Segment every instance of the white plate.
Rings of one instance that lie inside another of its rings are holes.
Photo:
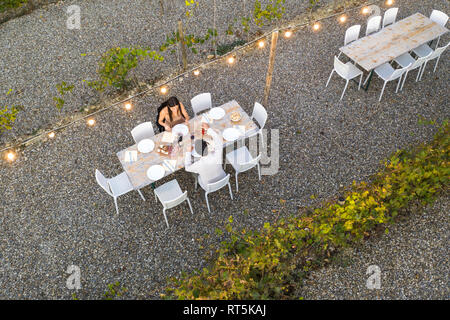
[[[189,128],[184,124],[176,124],[172,129],[172,133],[176,135],[181,134],[182,136],[186,136],[189,132]]]
[[[223,131],[223,138],[228,141],[234,141],[240,137],[241,135],[240,131],[234,128],[228,128]]]
[[[150,180],[155,181],[160,179],[164,177],[165,173],[165,170],[163,166],[159,165],[152,165],[147,171],[147,176]]]
[[[151,152],[154,148],[155,145],[153,140],[149,139],[144,139],[138,143],[137,148],[139,152],[143,153],[147,153]]]
[[[217,120],[222,119],[225,115],[225,110],[219,107],[214,107],[216,108],[212,108],[209,112],[209,115],[213,120]]]

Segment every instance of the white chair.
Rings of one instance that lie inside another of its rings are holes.
[[[329,83],[334,72],[335,72],[344,79],[346,80],[346,84],[343,92],[340,99],[341,101],[343,97],[347,88],[349,81],[359,76],[360,76],[360,79],[358,89],[359,90],[361,86],[362,77],[364,73],[350,62],[348,62],[345,64],[342,62],[335,56],[334,59],[334,67],[331,73],[327,82],[326,87],[327,87]]]
[[[429,46],[425,44],[413,50],[414,53],[419,57],[428,57],[425,62],[422,68],[422,72],[420,78],[421,79],[423,75],[426,66],[428,62],[432,60],[437,59],[433,72],[436,72],[437,67],[441,54],[449,47],[450,43],[450,41],[446,46],[440,47],[433,51]]]
[[[114,198],[115,207],[118,215],[119,213],[117,199],[118,197],[127,193],[134,189],[128,177],[125,172],[122,173],[112,178],[108,179],[98,170],[96,168],[95,174],[97,182],[108,194]],[[140,190],[136,190],[144,201],[146,201]]]
[[[261,158],[261,153],[255,158],[253,158],[247,147],[244,146],[231,152],[226,155],[226,159],[230,162],[233,167],[235,171],[236,187],[236,192],[238,192],[238,174],[244,172],[248,171],[256,166],[257,167],[259,180],[261,180],[261,172],[259,163]]]
[[[430,16],[430,20],[437,23],[438,24],[444,28],[449,18],[447,14],[438,10],[433,10]],[[439,35],[435,48],[437,48],[440,40],[440,36]]]
[[[186,201],[187,201],[192,215],[193,214],[193,210],[189,199],[187,195],[187,191],[183,192],[182,191],[177,181],[178,180],[172,180],[154,189],[155,197],[157,199],[162,203],[163,207],[163,213],[167,227],[169,228],[168,220],[166,214],[166,210],[170,209]]]
[[[145,122],[140,124],[131,130],[131,133],[136,144],[137,144],[144,139],[150,138],[154,136],[154,132],[153,127],[151,122]]]
[[[346,30],[344,42],[344,46],[345,46],[354,41],[358,40],[360,32],[361,25],[353,25]],[[339,58],[342,53],[342,51],[341,51],[338,56]]]
[[[381,21],[382,17],[380,16],[373,16],[375,17],[371,17],[368,21],[366,31],[366,36],[367,36],[378,31],[380,29]]]
[[[389,25],[395,23],[398,11],[398,8],[389,8],[385,13],[383,19],[382,28],[384,28]]]
[[[259,126],[259,128],[257,132],[250,135],[248,138],[256,135],[260,135],[261,143],[263,143],[263,135],[262,131],[264,127],[267,120],[268,116],[266,109],[259,103],[255,102],[251,117],[252,120],[256,120]]]
[[[389,63],[385,63],[375,69],[374,71],[383,81],[384,79],[384,83],[379,99],[379,101],[381,101],[387,82],[393,81],[397,79],[399,79],[399,81],[396,89],[396,93],[398,92],[402,78],[403,73],[407,71],[411,64],[410,64],[403,68],[399,69],[394,69]]]
[[[198,113],[199,113],[212,108],[212,103],[211,94],[209,93],[203,93],[198,95],[191,99],[191,105],[194,113],[197,117]]]
[[[226,174],[223,170],[223,175],[216,181],[205,183],[196,175],[195,185],[195,189],[197,189],[197,183],[200,184],[200,185],[205,192],[205,197],[207,205],[208,211],[210,214],[210,208],[208,198],[208,194],[217,191],[222,188],[228,185],[230,196],[233,201],[233,196],[230,183],[229,181],[230,177],[230,174]]]
[[[431,55],[433,53],[431,53],[427,56],[421,58],[415,59],[408,53],[406,53],[394,59],[394,61],[398,63],[402,68],[406,67],[410,65],[405,74],[403,80],[403,82],[400,88],[400,91],[403,90],[404,83],[406,82],[406,79],[409,72],[418,68],[419,70],[416,78],[416,82],[421,79],[420,78],[422,67],[426,61]]]

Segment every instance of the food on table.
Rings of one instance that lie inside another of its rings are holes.
[[[234,112],[230,115],[230,119],[234,122],[236,122],[240,120],[241,119],[241,115],[240,113],[236,111],[237,112]]]

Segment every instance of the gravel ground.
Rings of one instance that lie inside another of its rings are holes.
[[[304,289],[297,293],[307,299],[446,299],[450,299],[449,266],[449,256],[450,240],[449,236],[450,222],[449,216],[450,208],[450,198],[447,194],[419,214],[415,213],[389,229],[389,234],[378,238],[371,239],[358,248],[351,249],[338,256],[332,266],[313,272],[305,283]],[[370,265],[377,265],[381,270],[381,288],[377,290],[366,288],[367,277],[366,272]]]
[[[119,174],[122,170],[115,153],[133,143],[129,131],[141,121],[154,120],[156,108],[165,97],[150,94],[133,101],[134,109],[128,113],[118,107],[96,117],[97,125],[89,129],[82,121],[57,134],[55,139],[26,148],[15,163],[0,166],[1,195],[0,200],[0,298],[44,299],[70,299],[72,293],[65,285],[68,276],[65,272],[69,265],[80,266],[82,288],[77,295],[83,299],[96,299],[101,297],[108,283],[119,281],[129,290],[125,298],[141,299],[158,297],[169,276],[204,267],[211,248],[216,248],[221,239],[213,231],[223,226],[229,215],[234,215],[236,227],[260,227],[265,222],[297,212],[298,207],[315,204],[336,195],[338,186],[365,179],[380,168],[380,161],[397,149],[432,138],[437,127],[418,123],[419,116],[440,122],[449,116],[448,95],[448,60],[443,56],[438,73],[433,74],[431,65],[420,83],[415,83],[411,74],[402,93],[394,94],[395,84],[389,84],[381,104],[377,100],[383,82],[375,78],[368,92],[358,91],[355,83],[351,84],[342,102],[337,103],[345,82],[335,76],[327,89],[323,87],[332,68],[332,59],[341,44],[346,26],[339,26],[333,18],[323,23],[322,32],[314,34],[308,29],[300,30],[290,39],[279,38],[271,98],[268,107],[268,129],[278,129],[280,134],[280,168],[276,175],[264,176],[260,184],[255,171],[240,175],[240,188],[233,202],[224,190],[211,195],[210,202],[213,213],[208,215],[202,192],[194,192],[192,175],[182,171],[161,182],[176,178],[183,189],[187,189],[196,214],[191,216],[186,205],[169,210],[168,217],[171,228],[166,230],[160,203],[155,202],[150,187],[142,190],[148,200],[144,203],[135,191],[119,198],[120,215],[116,215],[112,199],[95,182],[94,169],[98,167],[107,177]],[[221,62],[202,70],[201,77],[188,76],[170,85],[171,94],[177,95],[189,107],[189,98],[201,92],[211,92],[216,106],[235,98],[249,114],[255,101],[260,101],[263,94],[268,48],[239,55],[237,65],[229,66]],[[398,0],[400,19],[418,11],[428,14],[435,8],[448,12],[447,2],[435,0],[427,2]],[[426,298],[436,295],[435,291],[415,288],[421,295],[414,298]],[[376,250],[390,254],[381,240],[376,245]],[[349,23],[363,23],[363,17],[352,15]],[[428,239],[439,241],[441,235],[434,233]],[[282,206],[279,199],[286,199],[286,204]],[[405,244],[404,250],[415,250]],[[439,298],[448,298],[447,292]],[[397,241],[408,240],[401,236]],[[442,44],[449,40],[444,36]],[[411,282],[420,286],[423,282]]]

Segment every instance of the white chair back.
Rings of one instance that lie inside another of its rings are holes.
[[[259,162],[261,158],[262,155],[260,153],[257,157],[249,161],[240,163],[237,163],[237,166],[236,171],[240,172],[244,172],[256,166]]]
[[[395,23],[397,14],[398,12],[398,8],[391,8],[387,10],[384,15],[383,22],[382,26],[383,28],[391,24]]]
[[[97,169],[96,168],[95,174],[96,180],[99,185],[111,196],[114,196],[112,192],[108,183],[108,179],[106,179],[104,175]]]
[[[137,144],[144,139],[150,138],[154,136],[154,132],[153,127],[151,122],[145,122],[140,124],[133,129],[132,128],[131,133],[136,144]]]
[[[228,184],[229,183],[230,175],[231,174],[227,174],[225,177],[218,181],[213,183],[207,184],[207,192],[214,192],[222,188]]]
[[[258,123],[260,127],[260,129],[263,129],[267,120],[268,116],[266,109],[259,103],[257,102],[255,102],[252,114],[251,119],[255,119]]]
[[[430,16],[430,21],[431,19],[434,23],[435,22],[443,27],[445,27],[446,24],[449,18],[447,14],[438,10],[433,10]]]
[[[187,191],[184,192],[184,193],[177,197],[171,200],[164,202],[161,201],[161,202],[166,209],[170,209],[180,204],[186,200],[187,196]]]
[[[428,58],[430,60],[434,59],[438,57],[449,47],[450,43],[450,41],[446,46],[440,47],[434,50]]]
[[[211,93],[203,93],[198,95],[191,99],[191,104],[194,114],[196,115],[201,112],[208,109],[211,109],[212,105]]]
[[[346,31],[345,36],[344,45],[346,45],[354,41],[358,40],[360,32],[361,25],[356,25],[349,27]]]
[[[366,32],[366,36],[378,31],[380,29],[381,19],[383,17],[379,16],[376,16],[372,17],[368,20]]]
[[[346,80],[349,76],[349,66],[340,61],[335,55],[334,60],[334,68],[337,73],[342,77]]]
[[[433,52],[430,52],[428,55],[423,57],[419,58],[413,63],[412,64],[409,69],[412,70],[417,68],[423,65],[426,61],[427,60],[432,56]]]
[[[393,73],[392,73],[390,77],[387,81],[391,81],[397,79],[402,76],[404,72],[405,72],[411,67],[413,63],[410,63],[409,65],[403,68],[397,69],[395,69]]]

